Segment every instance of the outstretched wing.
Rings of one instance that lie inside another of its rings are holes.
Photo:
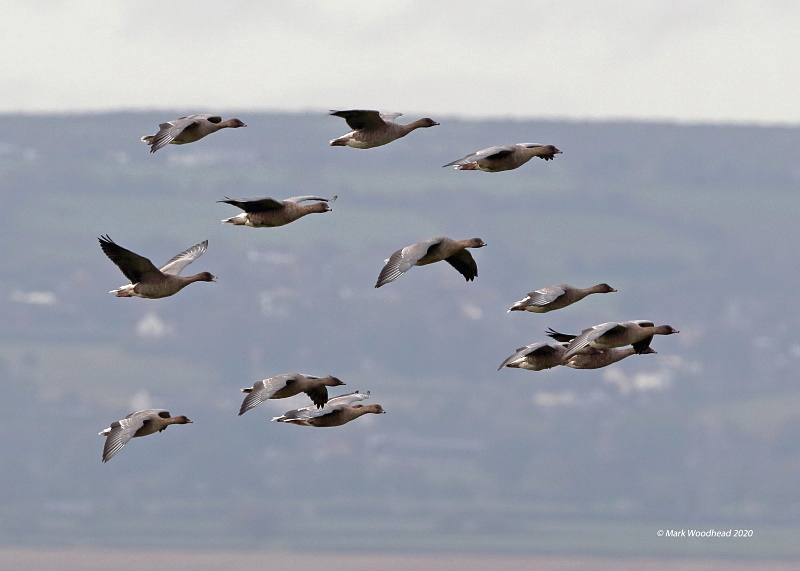
[[[566,293],[564,289],[561,286],[558,285],[554,286],[548,286],[527,294],[528,298],[525,303],[536,306],[545,306],[553,302]]]
[[[214,123],[220,123],[223,119],[219,116],[208,115],[202,114],[196,114],[163,123],[159,125],[159,131],[154,135],[152,139],[150,152],[152,153],[169,144],[176,138],[186,129],[205,120]]]
[[[359,401],[367,399],[370,395],[369,391],[365,393],[356,392],[331,398],[322,408],[311,406],[288,411],[279,417],[274,417],[271,421],[282,422],[301,422],[309,419],[326,415]]]
[[[349,110],[335,111],[331,110],[330,115],[340,117],[345,119],[349,127],[355,130],[378,128],[385,125],[384,119],[382,117],[380,112],[376,110]]]
[[[477,264],[469,251],[464,249],[445,259],[448,263],[464,276],[467,281],[472,281],[478,274]]]
[[[112,423],[110,427],[99,433],[107,438],[104,447],[102,461],[107,462],[122,449],[122,448],[146,422],[149,422],[152,415],[156,415],[163,416],[164,413],[169,416],[168,412],[162,409],[148,409],[129,414],[124,419]]]
[[[594,340],[605,334],[624,330],[624,325],[617,322],[607,322],[583,330],[580,334],[570,341],[564,356],[565,360],[587,346]]]
[[[248,213],[269,211],[279,209],[283,207],[285,201],[278,200],[268,197],[248,199],[244,198],[240,199],[231,199],[226,197],[224,200],[220,200],[219,202],[230,204],[239,208]]]
[[[509,364],[520,359],[530,356],[546,356],[554,354],[558,349],[550,344],[544,342],[540,342],[518,348],[514,354],[510,356],[498,367],[498,371]]]
[[[179,275],[183,269],[206,251],[208,244],[208,240],[204,240],[204,241],[189,248],[173,257],[163,266],[159,269],[162,273],[170,275]]]
[[[495,146],[472,153],[462,158],[442,166],[444,167],[464,165],[484,159],[498,159],[506,156],[514,152],[515,148],[514,146]]]
[[[292,202],[297,203],[305,201],[314,200],[326,202],[331,202],[335,201],[338,197],[338,195],[336,195],[331,198],[326,198],[314,196],[306,195],[308,196],[300,196],[287,198],[283,201],[288,202]]]
[[[419,242],[396,251],[390,257],[380,273],[375,288],[380,287],[395,280],[407,271],[423,258],[428,252],[430,248],[439,244],[442,242],[442,238],[432,238],[424,241]]]
[[[132,284],[138,283],[149,274],[160,274],[159,270],[154,266],[150,260],[116,244],[107,234],[98,238],[102,249],[109,259],[115,263]]]
[[[240,408],[239,415],[240,415],[268,400],[278,391],[285,387],[289,383],[296,382],[298,375],[293,373],[280,375],[256,382],[251,389],[240,389],[247,394]]]

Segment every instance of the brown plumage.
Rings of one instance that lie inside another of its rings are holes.
[[[268,198],[242,199],[233,199],[227,198],[217,201],[233,205],[245,211],[233,217],[221,220],[225,223],[231,223],[235,225],[244,225],[254,227],[276,227],[288,224],[308,214],[328,212],[332,210],[326,203],[336,201],[337,195],[330,199],[314,196],[300,196],[279,200]],[[302,201],[316,200],[322,201],[307,205],[298,204]]]
[[[552,368],[562,364],[563,356],[566,350],[566,345],[559,343],[550,343],[540,342],[518,348],[515,353],[507,358],[498,368],[498,371],[504,367],[525,369],[535,371],[543,370]]]
[[[513,304],[507,311],[527,311],[537,313],[544,313],[566,307],[579,301],[590,294],[614,292],[618,291],[605,283],[586,288],[577,288],[567,284],[548,286],[527,294],[525,298]]]
[[[564,357],[565,361],[585,348],[605,349],[632,345],[635,353],[640,354],[644,353],[649,346],[654,335],[668,335],[680,333],[669,325],[655,326],[653,322],[645,320],[633,320],[624,322],[608,322],[585,329],[579,335],[574,337],[569,343]],[[547,334],[559,341],[569,336],[555,332]]]
[[[98,238],[103,251],[119,268],[131,282],[108,293],[116,293],[118,297],[139,297],[153,299],[167,297],[173,295],[191,283],[198,281],[216,281],[216,277],[208,272],[204,272],[191,276],[184,277],[179,275],[182,270],[195,259],[204,253],[208,244],[207,240],[196,245],[175,256],[159,269],[154,266],[150,260],[116,244],[108,235]]]
[[[328,401],[328,395],[326,387],[345,385],[340,379],[332,376],[320,377],[295,373],[288,373],[256,382],[252,388],[242,388],[241,391],[247,394],[240,407],[239,416],[269,399],[287,398],[304,392],[309,396],[317,408],[322,408]]]
[[[376,110],[345,110],[343,111],[331,111],[330,115],[344,118],[353,131],[331,141],[330,146],[348,146],[361,149],[367,149],[387,144],[406,135],[417,128],[425,128],[440,125],[429,118],[420,119],[406,125],[401,125],[393,121],[403,113],[382,113]]]
[[[168,411],[161,409],[146,409],[127,415],[124,419],[114,422],[98,434],[107,437],[104,447],[102,461],[106,462],[119,452],[122,448],[131,438],[145,436],[163,431],[171,424],[182,424],[193,423],[185,416],[172,417]]]
[[[595,369],[608,366],[636,353],[635,347],[631,346],[617,348],[597,349],[590,347],[585,348],[570,357],[563,362],[563,365],[576,369]],[[657,352],[649,347],[645,347],[639,354],[656,354]]]
[[[377,288],[397,279],[404,273],[414,266],[421,266],[441,261],[446,261],[465,277],[466,281],[472,281],[478,274],[477,264],[466,248],[480,248],[487,245],[479,238],[460,240],[454,240],[447,237],[436,237],[405,247],[393,253],[381,271],[375,286]]]
[[[511,145],[491,147],[471,154],[443,166],[444,167],[452,166],[458,170],[481,170],[487,172],[499,172],[518,168],[534,157],[538,157],[547,160],[552,160],[556,154],[563,153],[553,145],[543,145],[535,143],[519,143]]]
[[[360,393],[356,392],[331,398],[325,406],[319,409],[312,407],[292,410],[279,417],[274,417],[272,421],[291,423],[305,426],[324,427],[340,426],[368,413],[381,414],[386,412],[379,404],[363,405],[354,403],[369,398],[370,393]]]
[[[153,153],[168,144],[185,144],[195,142],[214,132],[224,128],[231,128],[246,127],[247,125],[238,119],[234,118],[222,121],[222,117],[208,114],[196,114],[163,123],[159,125],[160,130],[154,135],[143,136],[141,140],[151,146],[150,152]]]

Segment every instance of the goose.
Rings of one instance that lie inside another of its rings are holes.
[[[150,152],[154,153],[168,144],[185,144],[195,142],[214,132],[224,128],[233,128],[246,127],[247,125],[237,118],[233,118],[223,121],[221,116],[206,114],[194,114],[159,124],[159,131],[154,135],[143,136],[140,140],[151,146]]]
[[[562,364],[568,367],[576,369],[596,369],[608,366],[636,353],[636,351],[633,346],[627,346],[618,348],[598,349],[588,347],[565,360]],[[657,352],[650,347],[646,347],[638,354],[656,354]]]
[[[552,160],[556,154],[563,153],[553,145],[544,145],[536,143],[519,143],[505,146],[495,146],[475,152],[443,166],[443,168],[452,166],[457,170],[479,170],[487,172],[498,172],[516,169],[524,164],[534,157],[539,157],[545,160]]]
[[[145,409],[127,415],[124,419],[114,422],[98,434],[106,437],[102,458],[102,462],[107,462],[122,449],[125,444],[132,438],[150,435],[165,430],[170,424],[182,424],[193,423],[184,415],[172,417],[169,412],[163,409]]]
[[[507,312],[516,311],[527,311],[537,313],[544,313],[566,307],[579,301],[590,294],[614,292],[618,291],[604,282],[587,288],[579,288],[566,284],[548,286],[529,293],[521,300],[512,305]]]
[[[288,373],[259,381],[254,384],[252,388],[242,388],[241,391],[247,394],[240,408],[239,416],[269,399],[277,399],[290,397],[303,392],[309,396],[317,408],[322,408],[328,400],[327,386],[335,386],[346,385],[339,379],[332,376],[320,377],[295,373]]]
[[[538,371],[552,368],[562,364],[563,356],[566,350],[566,345],[562,343],[552,343],[538,342],[518,348],[514,354],[509,357],[498,367],[498,371],[504,367],[525,369],[527,370]]]
[[[466,281],[472,281],[478,275],[477,264],[466,248],[480,248],[488,245],[479,238],[475,238],[463,240],[454,240],[447,237],[436,237],[410,245],[393,253],[379,274],[375,289],[395,280],[412,267],[425,265],[441,261],[446,261],[465,277]]]
[[[356,392],[331,398],[323,408],[308,407],[292,410],[279,417],[274,417],[272,421],[317,427],[326,427],[339,426],[351,421],[367,413],[384,414],[385,410],[378,404],[363,405],[354,403],[369,398],[370,393],[362,393]]]
[[[654,335],[672,335],[680,332],[668,325],[655,326],[654,322],[645,320],[633,320],[624,322],[608,322],[585,329],[577,336],[570,340],[564,357],[564,361],[587,347],[598,349],[605,349],[632,345],[636,354],[642,354],[649,346]],[[557,335],[547,333],[559,342],[567,336],[553,332]]]
[[[122,272],[131,282],[108,293],[116,293],[116,297],[138,297],[152,299],[167,297],[175,294],[189,284],[198,281],[216,281],[217,278],[208,272],[204,272],[191,276],[184,277],[179,275],[184,268],[205,252],[208,244],[207,240],[195,245],[175,256],[159,269],[154,266],[150,260],[118,245],[107,235],[98,238],[103,251],[119,268]]]
[[[242,199],[231,199],[227,197],[219,202],[230,204],[245,211],[233,217],[222,220],[222,223],[230,223],[236,225],[244,225],[252,227],[276,227],[286,225],[310,213],[322,213],[332,211],[327,203],[335,201],[337,196],[329,199],[313,196],[300,196],[279,200],[268,198]],[[307,205],[298,204],[301,202],[315,200],[322,201]]]
[[[331,146],[348,146],[360,149],[367,149],[384,145],[405,136],[412,131],[418,128],[426,128],[439,125],[439,123],[429,118],[423,118],[405,125],[396,123],[395,119],[403,115],[395,111],[382,113],[376,110],[350,110],[336,111],[332,110],[329,115],[344,118],[353,131],[329,142]]]

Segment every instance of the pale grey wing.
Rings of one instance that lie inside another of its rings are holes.
[[[378,280],[375,287],[380,287],[395,280],[406,272],[424,257],[432,246],[440,244],[443,238],[432,238],[406,247],[396,251],[392,254],[379,274]]]
[[[514,152],[515,148],[514,146],[495,146],[472,153],[462,158],[442,166],[444,167],[463,165],[467,164],[488,158],[500,158]]]
[[[204,240],[204,241],[189,248],[173,257],[163,266],[159,269],[162,273],[170,275],[179,275],[183,269],[206,251],[208,244],[208,240]]]
[[[564,358],[565,360],[587,346],[594,340],[613,329],[619,327],[623,327],[619,322],[607,322],[584,330],[569,343]]]
[[[222,122],[222,117],[217,115],[207,114],[193,114],[180,119],[192,120],[193,122],[197,122],[200,120],[204,120],[213,123],[217,124]]]
[[[393,122],[399,117],[403,115],[403,113],[397,112],[381,112],[380,117],[386,122]]]
[[[518,348],[514,354],[510,356],[498,367],[498,371],[509,364],[519,359],[525,358],[530,355],[549,355],[553,353],[557,350],[550,343],[540,342]]]
[[[355,392],[337,396],[330,399],[326,405],[331,404],[335,405],[340,404],[345,404],[350,405],[357,402],[370,398],[370,392],[362,393],[356,390]]]
[[[122,449],[122,448],[134,435],[151,417],[167,411],[160,409],[148,409],[129,414],[125,419],[112,423],[110,427],[99,434],[107,436],[103,452],[102,461],[107,462]]]
[[[527,303],[531,305],[540,306],[544,306],[553,302],[566,293],[564,289],[560,286],[548,286],[527,294],[528,298]]]
[[[291,373],[281,375],[256,382],[250,390],[242,389],[242,391],[247,393],[240,408],[239,415],[240,415],[268,400],[278,391],[285,387],[288,383],[296,381],[299,375]]]
[[[159,131],[153,136],[150,151],[152,153],[169,144],[183,132],[188,127],[203,120],[211,120],[217,118],[209,115],[191,115],[159,124]]]
[[[323,416],[362,400],[368,399],[370,395],[369,391],[365,393],[361,393],[357,391],[356,392],[338,396],[330,399],[322,408],[316,408],[315,405],[288,411],[281,416],[272,418],[272,421],[281,422],[288,422],[299,421],[317,417]]]
[[[335,201],[338,197],[338,195],[336,195],[331,198],[326,198],[307,195],[309,196],[302,196],[292,197],[284,199],[284,202],[292,202],[297,203],[305,201],[314,200],[326,202],[331,202]]]
[[[632,320],[624,323],[633,324],[637,325],[641,327],[654,327],[655,323],[651,321],[645,320]]]

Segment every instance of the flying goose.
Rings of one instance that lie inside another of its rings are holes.
[[[127,415],[124,419],[111,423],[110,427],[103,430],[98,434],[106,437],[102,458],[102,462],[106,462],[116,455],[131,438],[145,436],[163,431],[171,424],[182,424],[193,423],[185,416],[172,417],[168,411],[161,409],[146,409]]]
[[[254,227],[276,227],[288,224],[308,214],[328,212],[332,210],[326,203],[336,201],[337,195],[330,199],[313,196],[299,196],[280,200],[270,198],[234,199],[226,198],[217,202],[231,204],[245,211],[233,217],[221,220],[225,223],[230,223],[236,225],[244,225]],[[322,201],[307,205],[298,204],[301,202],[315,200]]]
[[[561,343],[554,343],[538,342],[518,348],[514,354],[510,356],[498,367],[498,371],[504,367],[525,369],[535,371],[543,370],[552,368],[562,364],[564,354],[566,350],[566,345]]]
[[[214,132],[224,128],[231,128],[246,127],[247,125],[238,119],[234,118],[223,121],[220,116],[205,114],[194,114],[159,124],[159,131],[154,135],[142,136],[141,140],[151,146],[150,152],[154,153],[168,144],[185,144],[195,142]]]
[[[452,166],[458,170],[481,170],[487,172],[497,172],[516,169],[524,164],[534,157],[539,157],[545,160],[552,160],[556,154],[563,153],[553,145],[543,145],[536,143],[519,143],[505,146],[495,146],[475,152],[443,166],[442,168]]]
[[[335,111],[331,110],[330,115],[344,118],[353,131],[331,141],[330,146],[348,146],[360,149],[367,149],[387,144],[406,135],[417,128],[425,128],[440,125],[429,118],[423,118],[405,125],[396,123],[395,119],[403,114],[396,112],[390,112],[382,113],[376,110],[351,110]]]
[[[577,336],[569,342],[564,357],[565,361],[587,347],[598,349],[605,349],[632,345],[636,354],[642,354],[649,346],[654,335],[670,335],[680,332],[668,325],[655,326],[652,321],[642,320],[633,320],[624,322],[608,322],[585,329]],[[553,332],[547,334],[560,342],[567,336]]]
[[[478,274],[477,265],[471,254],[465,249],[470,248],[480,248],[487,245],[479,238],[460,240],[453,240],[447,237],[436,237],[405,247],[393,253],[381,271],[375,286],[377,288],[395,280],[412,267],[425,265],[441,261],[446,261],[465,277],[466,281],[472,281]]]
[[[594,293],[608,293],[618,291],[605,283],[601,283],[587,288],[579,288],[566,284],[548,286],[529,293],[521,300],[513,304],[507,311],[527,311],[537,313],[544,313],[566,307],[573,304]]]
[[[292,410],[279,417],[274,417],[272,421],[291,423],[306,426],[323,427],[340,426],[368,413],[382,414],[386,412],[379,404],[363,405],[354,403],[369,398],[370,393],[361,393],[356,392],[331,398],[324,407],[318,409],[310,406],[305,408]]]
[[[117,297],[139,297],[153,299],[167,297],[175,294],[189,284],[198,281],[216,281],[216,277],[208,272],[204,272],[191,276],[184,277],[179,275],[185,267],[205,252],[208,244],[206,240],[186,250],[175,256],[159,269],[154,266],[150,260],[118,245],[106,234],[98,239],[103,251],[119,268],[131,283],[127,284],[108,293],[116,293]]]
[[[338,386],[346,384],[334,376],[320,377],[295,373],[289,373],[258,381],[250,388],[242,388],[241,391],[247,394],[242,403],[239,413],[241,415],[269,399],[277,399],[290,397],[303,392],[309,396],[317,408],[322,408],[328,400],[327,386]]]

